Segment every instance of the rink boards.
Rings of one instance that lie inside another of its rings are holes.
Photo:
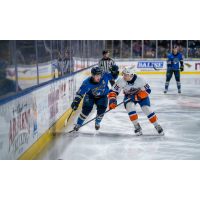
[[[22,159],[31,159],[51,138],[56,132],[63,124],[70,110],[70,106],[73,100],[76,91],[80,86],[85,79],[89,76],[90,72],[90,68],[76,74],[57,80],[45,85],[32,89],[29,91],[16,96],[11,99],[7,99],[0,102],[0,159],[19,159],[22,155]]]

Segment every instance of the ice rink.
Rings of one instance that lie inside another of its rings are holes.
[[[71,124],[66,128],[62,127],[55,137],[50,140],[36,156],[34,159],[55,160],[53,159],[68,160],[189,160],[200,159],[200,75],[181,75],[182,93],[178,94],[174,75],[170,83],[168,93],[164,94],[165,75],[140,75],[146,79],[152,90],[150,97],[152,110],[155,112],[162,127],[164,129],[165,135],[159,135],[153,126],[142,112],[138,104],[136,110],[138,114],[139,122],[143,130],[143,136],[136,136],[134,132],[134,128],[123,105],[120,106],[106,114],[105,115],[101,123],[101,127],[99,131],[96,131],[94,127],[94,120],[82,128],[74,134],[72,133],[63,136],[64,132],[69,132],[73,127],[76,122],[80,111],[77,111],[69,122]],[[95,107],[87,120],[89,120],[97,115],[96,114]],[[118,104],[123,101],[123,94],[121,93],[118,97]]]

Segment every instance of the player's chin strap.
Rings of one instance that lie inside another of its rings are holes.
[[[166,70],[164,71],[168,70],[172,70],[170,69],[159,69],[155,68],[154,63],[153,66],[154,70]],[[179,69],[173,69],[175,70],[182,71]]]
[[[108,110],[101,114],[102,115],[97,116],[89,121],[85,123],[81,126],[79,127],[81,127],[89,123],[99,117],[112,110],[113,109],[110,109]],[[115,107],[117,107],[122,104],[130,100],[130,98],[128,98],[128,99],[122,102]],[[71,131],[63,134],[63,136],[67,134],[67,133],[71,133],[75,131],[73,130],[71,130]]]

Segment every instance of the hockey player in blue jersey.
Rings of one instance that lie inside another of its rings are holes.
[[[106,110],[108,103],[108,99],[107,94],[108,94],[110,90],[108,86],[108,81],[114,79],[115,81],[118,77],[119,72],[118,70],[118,66],[114,65],[112,65],[110,69],[111,73],[106,72],[101,70],[99,67],[95,67],[91,69],[92,76],[88,78],[85,80],[76,94],[76,96],[71,106],[73,110],[77,110],[78,106],[84,95],[86,93],[85,97],[83,102],[82,111],[78,118],[77,123],[74,128],[75,131],[78,131],[80,127],[83,123],[92,110],[93,109],[93,105],[96,104],[97,108],[97,115],[99,116],[95,121],[95,128],[97,131],[100,127],[100,122],[102,121],[103,115],[102,115]]]
[[[168,53],[167,60],[167,69],[166,80],[164,93],[167,93],[169,85],[170,79],[172,78],[173,72],[175,76],[175,78],[177,83],[178,93],[181,93],[181,89],[180,74],[180,70],[182,71],[184,70],[183,59],[182,55],[179,51],[178,53],[178,48],[175,44],[175,46],[173,46],[173,52],[169,54]],[[179,68],[179,61],[181,66],[179,71]]]

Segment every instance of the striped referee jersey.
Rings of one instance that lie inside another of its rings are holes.
[[[102,71],[105,71],[110,72],[110,68],[112,65],[116,65],[114,60],[111,58],[106,59],[103,58],[99,61],[99,65],[98,65]]]

